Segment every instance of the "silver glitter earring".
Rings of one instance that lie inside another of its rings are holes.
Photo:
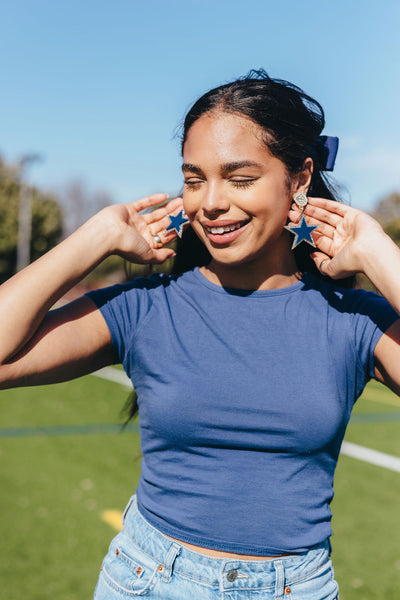
[[[295,235],[295,237],[291,248],[293,249],[303,241],[309,244],[315,248],[316,247],[314,241],[311,236],[311,232],[315,230],[319,225],[307,225],[303,211],[308,202],[307,196],[303,192],[299,192],[295,194],[294,199],[295,204],[297,205],[301,212],[301,217],[299,222],[297,225],[291,224],[283,227]]]

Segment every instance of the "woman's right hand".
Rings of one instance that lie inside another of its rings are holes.
[[[148,264],[161,263],[174,255],[174,250],[162,247],[155,241],[154,236],[158,235],[164,245],[176,238],[175,231],[168,232],[166,230],[170,222],[169,215],[178,213],[183,207],[182,198],[175,198],[160,208],[156,208],[150,212],[141,212],[167,201],[168,195],[160,192],[135,201],[131,203],[111,205],[97,213],[93,219],[98,221],[105,226],[109,234],[110,254],[118,254],[128,261],[140,264]]]
[[[164,232],[170,223],[169,215],[178,213],[182,208],[182,198],[177,198],[152,212],[141,212],[167,201],[167,194],[156,194],[131,203],[109,206],[98,213],[62,242],[0,286],[0,388],[18,385],[33,385],[64,380],[79,376],[111,363],[113,359],[110,333],[101,314],[90,299],[84,297],[57,310],[50,310],[57,300],[95,268],[102,260],[111,254],[117,254],[135,263],[161,263],[173,255],[173,250],[161,246],[174,239],[176,233]],[[160,236],[162,244],[157,244],[154,235]]]

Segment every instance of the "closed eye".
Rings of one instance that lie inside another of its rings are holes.
[[[202,182],[203,184],[203,180],[197,178],[197,179],[192,178],[184,181],[184,185],[190,189],[196,189]]]
[[[235,188],[242,189],[248,188],[256,182],[258,178],[236,179],[233,178],[228,180],[230,184],[232,184]],[[193,190],[197,188],[200,184],[204,183],[204,180],[199,178],[192,178],[184,180],[184,185],[188,188]]]
[[[257,180],[256,178],[251,178],[253,179],[232,179],[231,178],[230,183],[232,183],[234,187],[242,189],[247,188],[254,184]]]

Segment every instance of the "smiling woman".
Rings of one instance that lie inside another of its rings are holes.
[[[124,528],[112,542],[102,566],[95,594],[96,600],[111,600],[146,595],[150,598],[182,600],[193,597],[205,600],[241,599],[336,600],[338,591],[330,559],[331,513],[334,474],[342,440],[354,403],[372,376],[399,392],[400,328],[400,251],[369,215],[335,201],[323,173],[333,168],[338,141],[321,135],[325,120],[321,106],[294,85],[252,71],[248,76],[207,92],[190,110],[184,123],[183,152],[184,195],[149,213],[167,197],[161,194],[104,209],[56,248],[0,288],[1,387],[62,381],[119,361],[135,385],[138,400],[143,461],[139,485],[124,514]],[[178,248],[174,275],[142,279],[96,291],[57,311],[48,311],[56,299],[102,260],[114,252],[136,263],[161,263],[174,254],[165,244],[174,239],[183,226],[183,209],[189,224]],[[334,280],[349,280],[356,272],[364,272],[387,298],[337,285]]]
[[[192,125],[187,135],[183,149],[185,182],[184,197],[184,207],[193,228],[212,256],[212,261],[201,271],[216,283],[220,283],[222,278],[228,283],[231,278],[233,286],[245,289],[260,289],[271,286],[271,278],[280,273],[282,286],[295,282],[296,264],[288,242],[288,235],[284,228],[293,196],[298,191],[305,191],[310,184],[312,163],[310,159],[288,185],[287,169],[283,162],[271,154],[268,148],[260,141],[263,131],[249,119],[235,114],[216,112],[203,115]],[[260,275],[263,280],[260,287]],[[193,172],[194,165],[197,173]]]
[[[200,191],[200,183],[208,183],[207,192],[217,192],[217,188],[210,188],[210,184],[200,166],[189,159],[191,151],[212,158],[218,147],[220,153],[229,151],[230,161],[225,157],[219,166],[221,178],[230,184],[225,191],[236,189],[241,191],[240,197],[247,197],[242,193],[257,183],[257,191],[262,195],[260,184],[269,184],[266,176],[260,179],[260,170],[274,167],[285,171],[280,183],[284,189],[276,203],[285,213],[283,221],[287,219],[287,203],[292,200],[296,190],[307,190],[308,194],[336,200],[334,190],[324,173],[333,169],[337,148],[337,139],[321,135],[325,121],[323,109],[318,102],[290,83],[271,79],[262,71],[251,71],[247,77],[212,90],[200,98],[188,112],[184,123],[182,148],[184,163],[182,167],[185,177],[185,208],[190,190]],[[176,260],[176,272],[197,266],[202,266],[210,262],[210,254],[199,248],[190,228],[184,235],[183,244],[178,244],[178,256]],[[321,275],[310,257],[310,249],[303,246],[297,247],[290,257],[295,258],[298,269]],[[202,147],[190,143],[197,129],[203,130],[203,142]],[[340,282],[347,287],[352,286],[353,277]],[[254,161],[246,154],[247,150],[254,153]],[[223,243],[222,239],[214,238],[214,244]],[[218,224],[225,220],[220,212]],[[206,127],[214,130],[206,133]],[[284,230],[279,230],[285,238]],[[214,214],[212,220],[216,224]],[[208,133],[215,137],[208,137]]]

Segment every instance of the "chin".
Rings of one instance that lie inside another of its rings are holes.
[[[230,256],[227,252],[225,255],[220,252],[212,252],[213,248],[208,248],[212,258],[212,260],[219,264],[226,266],[237,267],[250,263],[258,258],[255,256],[251,256],[247,255],[245,256],[237,254],[230,253]]]

